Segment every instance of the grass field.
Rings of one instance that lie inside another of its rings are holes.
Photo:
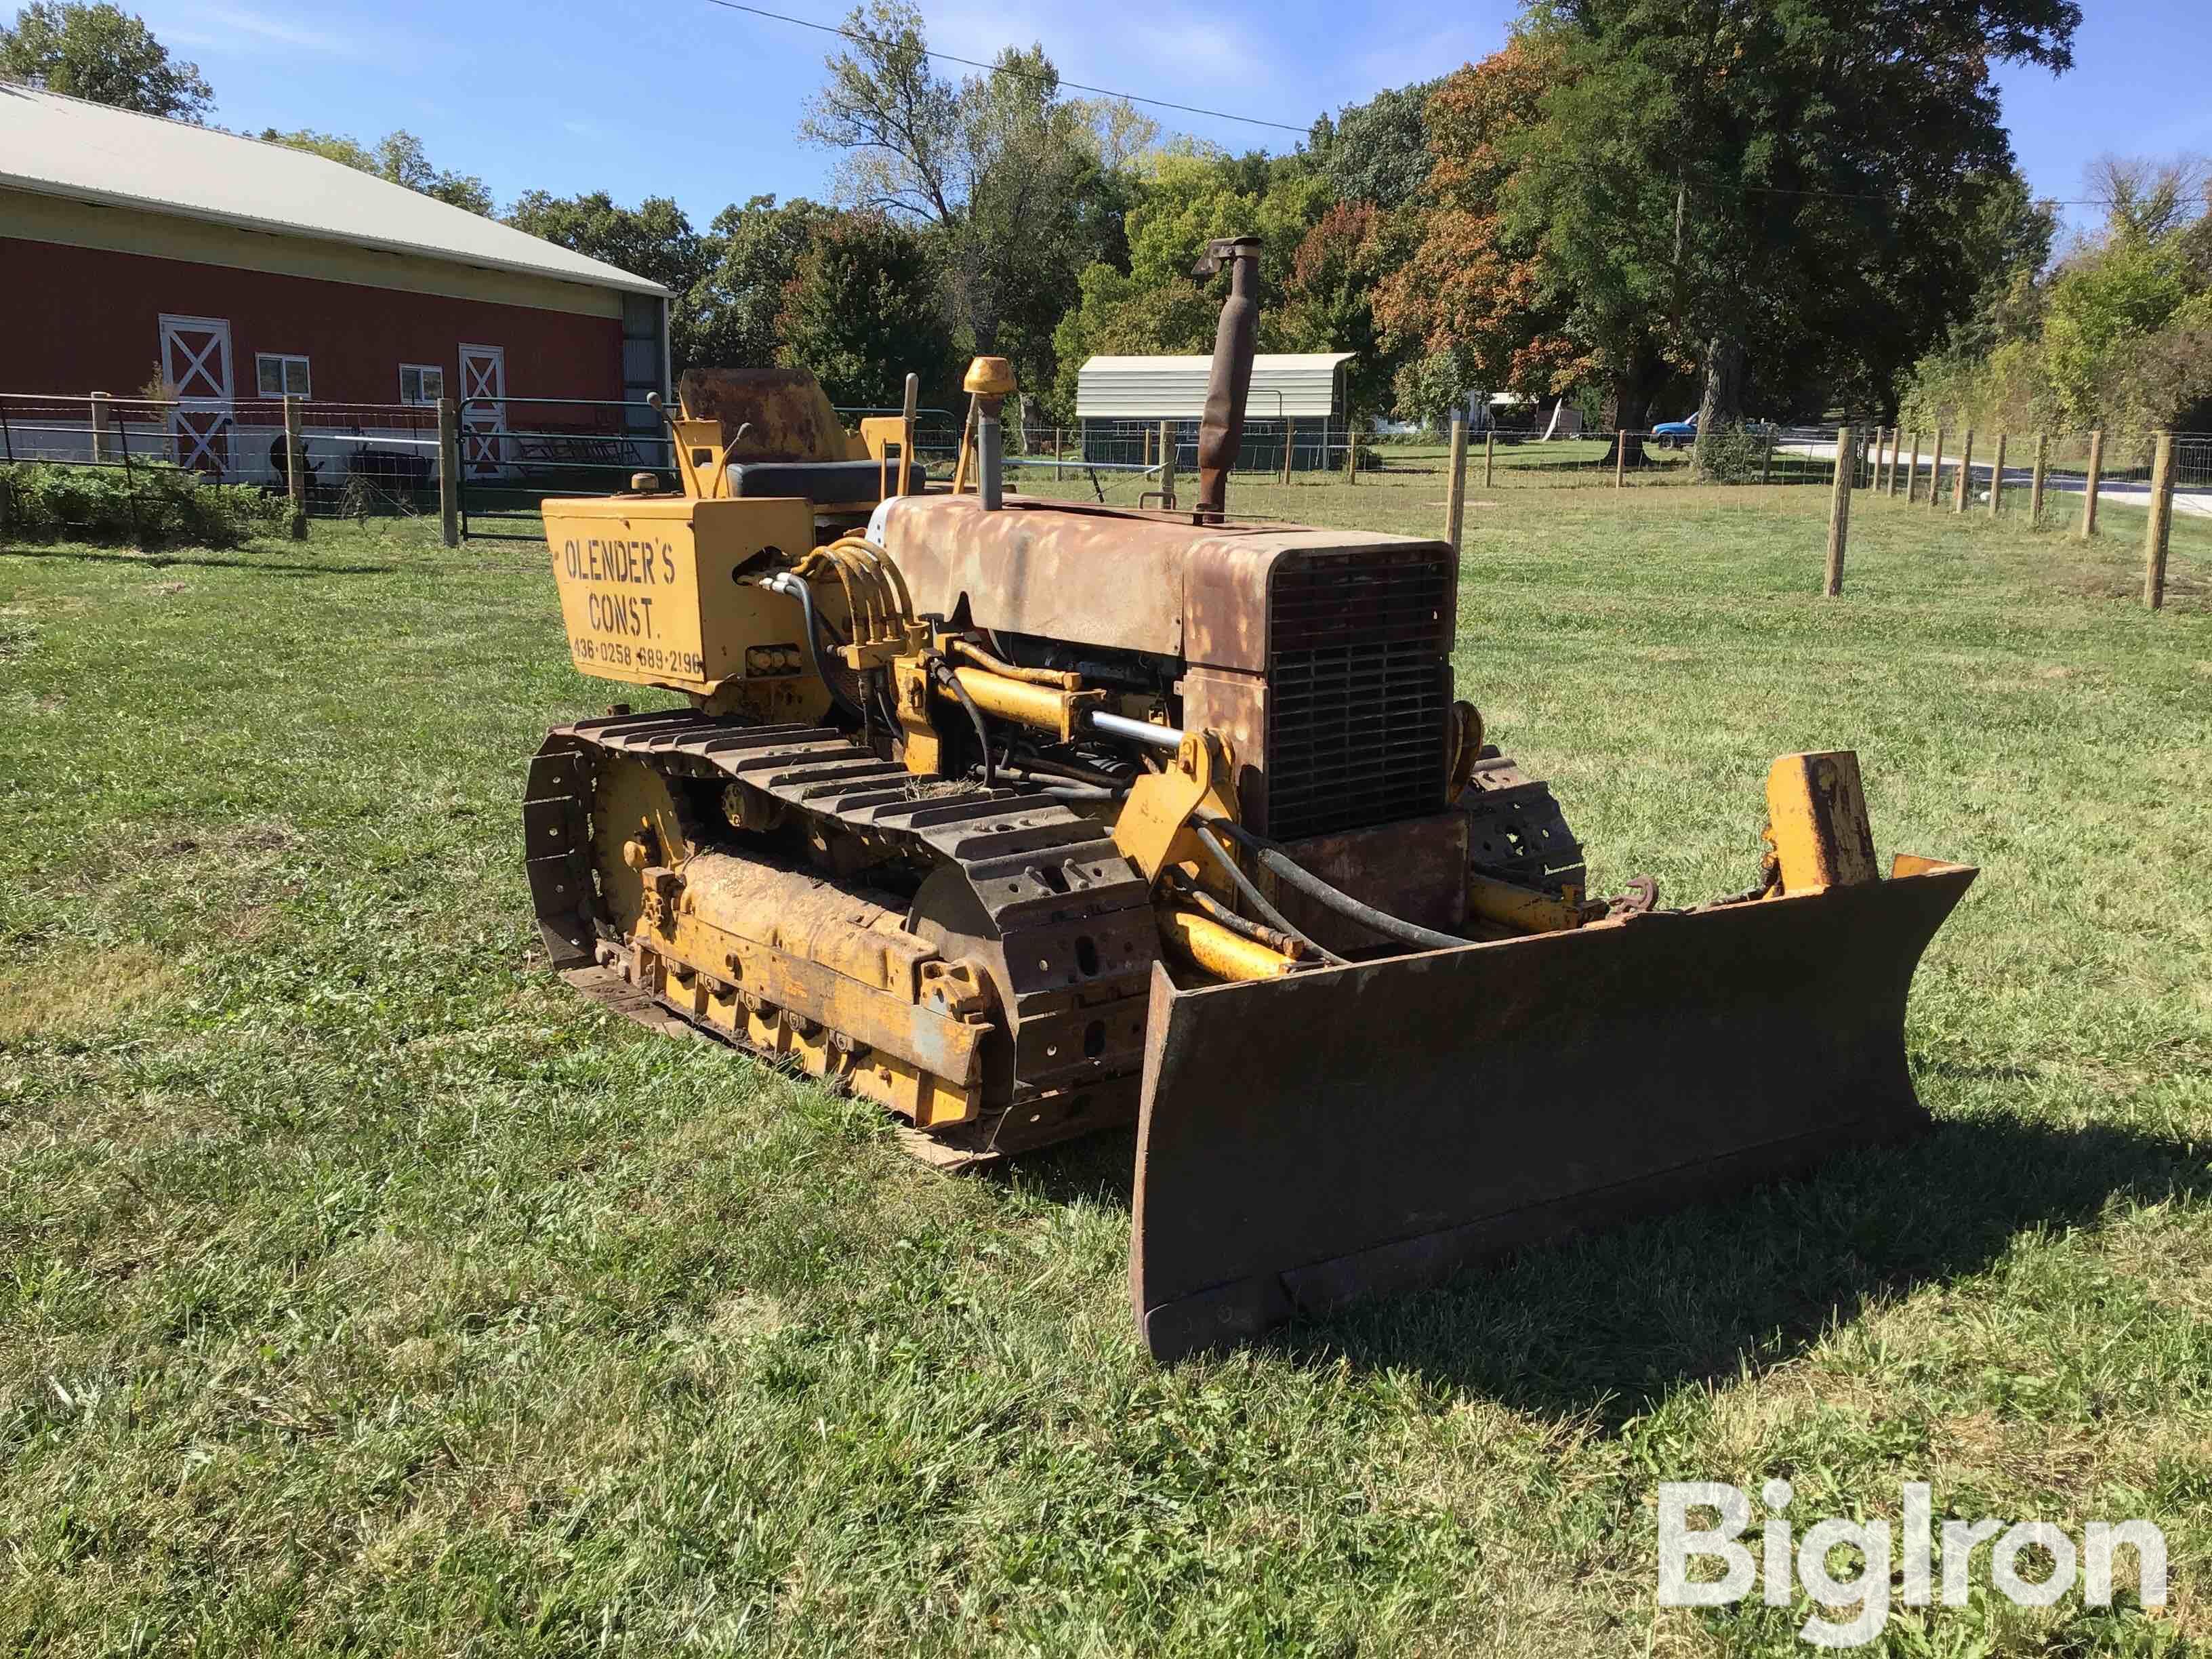
[[[421,528],[317,528],[313,542],[155,559],[106,548],[0,549],[0,1650],[60,1655],[160,1651],[1647,1654],[1790,1653],[1808,1607],[1656,1607],[1653,1494],[1661,1480],[1793,1480],[1796,1516],[1897,1515],[1900,1481],[1929,1480],[1938,1516],[2157,1521],[2172,1550],[2167,1606],[1899,1608],[1880,1650],[1902,1655],[2147,1654],[2212,1646],[2212,526],[2179,524],[2167,611],[2137,606],[2139,514],[2112,513],[2097,544],[1862,499],[1844,599],[1819,600],[1822,491],[1478,493],[1470,507],[1457,672],[1508,751],[1554,782],[1607,890],[1648,870],[1676,900],[1740,889],[1753,874],[1766,761],[1794,748],[1858,747],[1880,843],[1978,862],[1985,872],[1921,970],[1909,1038],[1936,1134],[1791,1186],[1570,1245],[1171,1373],[1139,1357],[1125,1305],[1128,1139],[1105,1137],[984,1179],[946,1179],[903,1160],[876,1112],[708,1048],[653,1038],[576,1000],[543,969],[519,865],[520,781],[544,728],[622,695],[569,671],[543,558],[519,544],[444,550]],[[1239,490],[1243,509],[1429,531],[1442,493],[1422,479]]]

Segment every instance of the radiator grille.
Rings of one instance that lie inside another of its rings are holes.
[[[1389,823],[1443,810],[1450,697],[1448,661],[1451,563],[1437,548],[1409,548],[1310,556],[1277,565],[1270,598],[1269,708],[1267,761],[1268,834],[1284,841]]]

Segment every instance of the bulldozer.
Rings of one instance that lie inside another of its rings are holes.
[[[1225,504],[1252,368],[1258,241],[1211,243],[1196,275],[1229,274],[1197,446],[1194,499],[1142,510],[1040,499],[1009,487],[1001,411],[1017,388],[1003,359],[976,358],[952,477],[933,479],[917,453],[914,406],[846,428],[812,376],[796,368],[687,370],[665,417],[677,480],[644,473],[612,496],[546,500],[543,515],[573,664],[581,673],[672,695],[555,728],[529,765],[524,812],[529,890],[551,963],[579,991],[658,1030],[708,1036],[880,1103],[906,1148],[941,1170],[964,1170],[1134,1122],[1130,1291],[1139,1340],[1164,1363],[1540,1242],[1724,1194],[1923,1127],[1903,1045],[1906,995],[1921,955],[1977,872],[1907,854],[1878,870],[1857,760],[1849,750],[1783,756],[1766,775],[1765,854],[1741,891],[1670,908],[1646,878],[1598,896],[1558,800],[1497,747],[1453,683],[1459,550],[1443,540],[1231,518]]]

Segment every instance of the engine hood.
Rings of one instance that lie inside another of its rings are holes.
[[[1255,672],[1266,669],[1268,587],[1277,565],[1304,555],[1440,548],[1443,544],[1411,537],[1273,524],[1195,526],[1186,514],[1085,507],[1009,495],[1001,511],[985,512],[973,495],[896,496],[881,504],[871,529],[905,574],[917,611],[955,617],[963,609],[973,625],[1076,643],[1181,658],[1193,665]]]

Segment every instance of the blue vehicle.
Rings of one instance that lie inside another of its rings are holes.
[[[1652,428],[1652,438],[1661,448],[1679,449],[1694,443],[1698,434],[1700,411],[1694,411],[1683,419],[1659,423]],[[1742,431],[1753,436],[1765,436],[1775,429],[1770,423],[1760,421],[1745,421],[1741,428]]]

